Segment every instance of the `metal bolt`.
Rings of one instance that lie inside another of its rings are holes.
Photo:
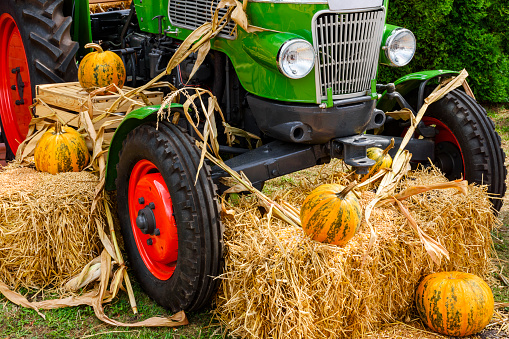
[[[156,228],[154,232],[155,235],[158,236],[160,235],[160,229]]]
[[[149,205],[149,206],[151,209],[155,209],[155,205],[154,202],[150,202]]]
[[[144,197],[140,197],[138,200],[139,204],[144,204],[145,202]]]
[[[148,246],[149,245],[152,245],[153,243],[153,241],[150,237],[147,241]]]
[[[16,85],[12,85],[11,88],[12,90],[16,90]]]
[[[279,173],[278,172],[276,169],[273,169],[271,172],[272,175],[275,176]]]

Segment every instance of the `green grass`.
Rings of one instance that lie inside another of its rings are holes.
[[[20,307],[9,302],[4,298],[0,296],[0,338],[78,338],[90,336],[94,338],[187,338],[222,338],[221,331],[212,315],[212,310],[208,309],[197,313],[188,313],[189,325],[174,329],[170,328],[139,328],[115,327],[104,324],[96,318],[92,308],[87,306],[40,311],[46,316],[45,320],[33,310]],[[113,319],[124,322],[136,322],[155,316],[167,316],[171,315],[168,311],[158,305],[142,292],[138,284],[134,281],[133,285],[139,310],[139,315],[133,315],[126,292],[121,292],[119,297],[109,304],[104,305],[106,315]]]
[[[496,302],[501,302],[505,303],[509,302],[509,286],[505,285],[503,281],[500,278],[499,274],[505,276],[505,278],[509,279],[509,225],[505,224],[494,236],[494,243],[495,249],[497,253],[498,258],[496,266],[497,266],[497,273],[494,274],[496,279],[496,284],[492,288],[493,295]],[[505,307],[505,311],[509,311],[509,307]]]

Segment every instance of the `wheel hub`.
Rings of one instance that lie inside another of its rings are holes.
[[[143,234],[148,234],[153,235],[156,228],[156,221],[155,216],[151,207],[147,206],[142,209],[139,210],[138,215],[136,219],[136,224]]]
[[[445,173],[447,178],[450,180],[461,178],[463,170],[463,160],[460,152],[458,148],[453,144],[449,142],[441,142],[436,146],[435,153],[435,161],[437,166]]]
[[[175,269],[178,256],[178,241],[177,226],[173,210],[172,201],[163,177],[154,164],[147,160],[140,160],[133,168],[129,182],[129,210],[132,230],[140,256],[151,273],[160,280],[166,280],[171,277]]]
[[[424,122],[426,126],[434,126],[437,133],[435,137],[435,163],[442,171],[446,177],[450,180],[461,178],[464,174],[464,168],[465,168],[463,155],[459,143],[451,129],[441,121],[435,118],[425,116],[422,121]]]

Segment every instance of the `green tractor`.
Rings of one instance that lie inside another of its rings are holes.
[[[254,185],[261,187],[266,180],[340,158],[364,174],[374,162],[366,157],[366,147],[386,147],[394,136],[397,146],[408,127],[407,122],[386,116],[386,112],[406,107],[415,114],[438,81],[457,75],[457,71],[433,70],[410,74],[389,84],[377,84],[376,79],[379,63],[396,67],[408,65],[416,49],[416,39],[410,30],[385,24],[388,0],[250,0],[245,9],[251,24],[266,29],[250,35],[230,22],[212,42],[212,49],[193,77],[189,78],[197,56],[193,54],[164,78],[177,87],[200,86],[208,89],[218,98],[228,124],[259,136],[264,145],[251,150],[245,142],[231,148],[222,141],[220,150],[230,168],[244,172]],[[162,305],[172,310],[196,310],[206,305],[215,293],[223,264],[223,231],[217,201],[219,179],[226,174],[216,167],[204,166],[195,180],[200,158],[192,129],[167,123],[156,124],[158,107],[143,107],[128,114],[116,131],[108,155],[106,190],[117,190],[118,213],[130,266],[146,293]],[[0,112],[2,136],[11,158],[26,135],[32,115],[30,108],[37,84],[77,80],[77,64],[84,53],[79,47],[93,41],[120,55],[126,64],[128,85],[137,86],[147,82],[162,71],[183,40],[195,29],[212,18],[211,6],[218,5],[219,0],[133,0],[131,6],[90,14],[88,0],[1,0],[0,5]],[[487,185],[496,210],[500,209],[506,188],[504,158],[500,139],[484,109],[462,90],[458,88],[431,106],[407,147],[416,163],[434,163],[451,179],[462,178]]]

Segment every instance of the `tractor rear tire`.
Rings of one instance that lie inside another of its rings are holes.
[[[135,277],[147,294],[158,303],[174,312],[181,310],[192,311],[197,310],[207,305],[216,291],[220,279],[215,279],[221,272],[223,264],[223,229],[220,221],[216,190],[210,176],[210,170],[206,164],[202,168],[195,183],[196,174],[200,159],[200,153],[188,135],[175,125],[160,123],[157,130],[155,123],[141,125],[129,133],[123,144],[117,169],[117,191],[118,211],[125,248],[128,255],[129,265],[133,268]]]
[[[64,0],[27,0],[23,1],[9,0],[1,0],[0,5],[0,116],[2,128],[2,137],[6,145],[8,157],[13,158],[19,145],[27,135],[29,123],[32,117],[29,107],[35,94],[35,86],[40,84],[70,81],[77,81],[77,68],[75,60],[75,55],[79,47],[77,42],[72,41],[70,34],[72,18],[63,16]]]

